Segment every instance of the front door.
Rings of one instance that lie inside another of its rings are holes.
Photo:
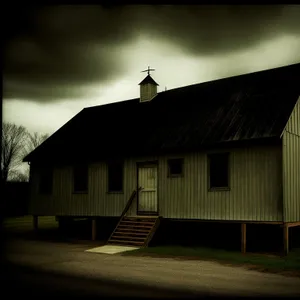
[[[138,186],[140,190],[138,194],[138,202],[137,213],[147,215],[154,215],[158,213],[157,188],[157,165],[151,165],[138,166]]]

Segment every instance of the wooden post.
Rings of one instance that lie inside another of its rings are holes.
[[[284,223],[283,230],[284,231],[283,234],[284,251],[284,255],[287,255],[289,251],[289,230],[288,223]]]
[[[241,226],[241,251],[244,255],[246,252],[246,223],[242,223]]]
[[[34,215],[33,218],[33,227],[36,232],[38,229],[38,216]]]
[[[92,240],[95,241],[96,239],[96,232],[97,234],[96,230],[97,232],[96,227],[96,218],[92,218]]]

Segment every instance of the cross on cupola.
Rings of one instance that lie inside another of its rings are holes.
[[[149,76],[151,71],[155,71],[155,69],[151,69],[149,65],[148,67],[149,68],[140,72],[147,72],[148,74]]]

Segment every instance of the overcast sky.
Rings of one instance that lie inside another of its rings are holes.
[[[149,66],[157,70],[151,75],[159,84],[158,91],[201,82],[228,76],[277,67],[300,62],[300,6],[192,6],[144,6],[104,7],[102,6],[68,6],[32,8],[28,6],[8,9],[5,13],[5,37],[3,81],[3,120],[26,126],[31,131],[51,134],[81,110],[86,107],[139,97],[139,83],[146,74],[140,72]]]

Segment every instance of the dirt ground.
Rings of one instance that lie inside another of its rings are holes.
[[[167,289],[169,294],[175,295],[180,292],[185,291],[185,295],[194,294],[240,296],[300,296],[300,278],[290,277],[274,274],[263,273],[241,267],[235,267],[208,261],[201,261],[153,257],[136,257],[83,252],[97,245],[89,243],[72,244],[70,243],[28,240],[13,238],[8,241],[6,249],[6,260],[19,265],[34,267],[42,271],[51,271],[66,275],[76,275],[81,278],[92,280],[111,280],[119,283],[143,286],[153,289]],[[93,288],[97,289],[97,284]]]
[[[219,261],[207,258],[208,259],[201,259],[203,260],[212,262],[216,262],[224,266],[241,267],[246,268],[244,269],[252,270],[269,273],[274,274],[278,274],[290,277],[296,277],[300,278],[300,272],[298,271],[288,271],[276,269],[267,269],[264,267],[259,265],[249,264],[250,263],[246,264],[231,263],[224,261]],[[133,256],[142,257],[163,258],[171,258],[175,260],[180,260],[189,261],[187,260],[197,261],[201,260],[199,257],[195,256],[183,256],[165,255],[153,253],[137,253]],[[265,256],[271,256],[269,255],[265,254],[267,255]]]

